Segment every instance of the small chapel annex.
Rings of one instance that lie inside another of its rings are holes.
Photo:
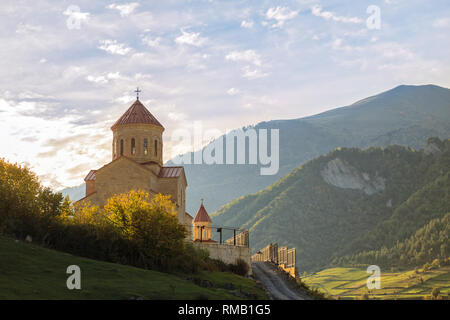
[[[93,205],[102,207],[111,196],[139,189],[147,191],[153,197],[159,193],[167,195],[171,195],[171,199],[176,205],[179,223],[187,226],[188,231],[192,230],[192,218],[185,210],[185,199],[187,183],[184,168],[180,166],[163,166],[163,137],[164,127],[141,102],[138,97],[135,101],[121,117],[110,127],[113,133],[112,150],[112,161],[98,169],[91,170],[85,178],[86,188],[85,197],[79,200],[89,202]]]

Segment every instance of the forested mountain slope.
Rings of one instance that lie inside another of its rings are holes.
[[[236,225],[250,230],[252,248],[259,249],[272,242],[297,248],[297,260],[300,270],[310,270],[324,267],[335,258],[360,252],[366,250],[373,250],[393,246],[395,242],[409,237],[432,219],[439,218],[450,211],[449,183],[450,155],[450,142],[433,138],[428,140],[428,145],[424,151],[398,146],[371,148],[364,150],[356,148],[340,148],[308,162],[294,170],[278,182],[257,193],[242,197],[225,206],[213,215],[213,223],[217,225]]]

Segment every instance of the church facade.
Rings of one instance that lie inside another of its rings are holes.
[[[187,227],[190,232],[193,218],[185,211],[187,181],[183,166],[163,166],[163,137],[164,128],[160,123],[141,102],[137,99],[128,109],[114,124],[111,128],[113,133],[112,150],[112,161],[98,169],[91,170],[85,178],[86,188],[85,197],[77,202],[85,202],[102,207],[111,196],[138,189],[146,190],[152,197],[159,193],[171,196],[171,200],[176,204],[179,222]]]

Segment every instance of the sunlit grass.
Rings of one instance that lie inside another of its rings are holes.
[[[425,295],[429,295],[434,287],[439,287],[442,295],[446,295],[450,294],[450,267],[445,267],[438,269],[425,272],[416,273],[412,270],[397,272],[382,272],[381,279],[381,289],[373,290],[368,290],[366,284],[367,279],[369,276],[364,268],[334,268],[326,269],[312,275],[302,278],[306,284],[336,297],[347,299],[353,299],[358,298],[364,294],[368,294],[369,298],[382,299],[422,299]]]

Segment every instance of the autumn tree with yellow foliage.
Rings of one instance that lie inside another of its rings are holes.
[[[73,217],[67,218],[67,223],[77,226],[81,225],[95,232],[97,239],[111,238],[111,246],[105,250],[110,251],[116,251],[113,242],[120,241],[128,243],[131,251],[136,250],[138,257],[131,258],[135,263],[147,267],[164,267],[169,265],[171,261],[184,253],[184,240],[186,233],[185,227],[178,223],[175,204],[170,200],[170,196],[159,194],[152,197],[144,190],[132,190],[126,193],[115,195],[108,199],[104,207],[92,206],[88,203],[76,204]]]
[[[159,194],[152,198],[147,192],[140,190],[131,190],[130,192],[114,196],[109,199],[103,209],[104,218],[117,229],[121,236],[132,241],[137,244],[147,256],[157,258],[159,263],[163,263],[168,259],[182,253],[183,249],[183,240],[186,234],[185,228],[178,223],[175,205],[170,199],[170,196]]]

